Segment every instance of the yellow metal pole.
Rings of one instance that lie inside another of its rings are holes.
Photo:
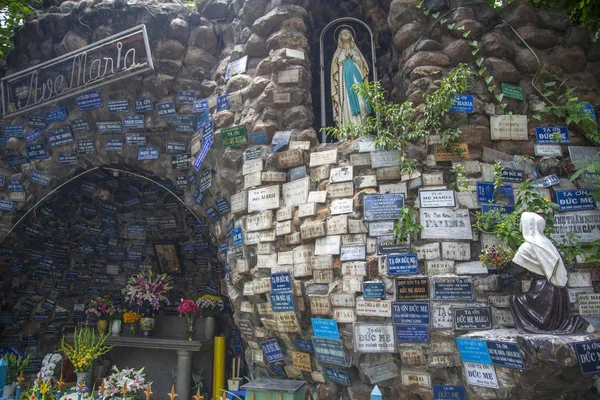
[[[212,400],[219,400],[222,392],[225,388],[225,367],[226,345],[226,338],[222,336],[214,337],[214,351],[213,374]]]

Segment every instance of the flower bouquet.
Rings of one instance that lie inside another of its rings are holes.
[[[505,246],[497,245],[486,245],[482,251],[480,257],[479,256],[482,265],[489,269],[496,269],[500,270],[504,268],[514,257],[514,252]]]
[[[90,301],[87,306],[85,312],[86,315],[91,315],[95,316],[99,319],[104,320],[108,319],[115,314],[116,310],[112,302],[108,296],[103,297],[97,296]]]
[[[151,270],[146,270],[137,275],[130,278],[122,291],[125,296],[124,300],[131,305],[146,309],[150,309],[155,312],[159,310],[162,302],[169,305],[170,303],[166,295],[171,288],[167,274],[158,275],[154,275]]]
[[[74,331],[73,344],[66,343],[64,336],[61,340],[61,345],[60,350],[70,361],[73,365],[76,372],[87,372],[90,368],[92,363],[95,359],[111,350],[114,346],[109,346],[104,344],[109,334],[101,334],[97,337],[94,330],[89,328],[85,328]]]
[[[197,300],[196,304],[199,309],[200,313],[203,317],[214,317],[219,314],[223,312],[225,307],[223,301],[220,297],[212,295],[204,295]]]
[[[113,366],[113,373],[106,378],[105,383],[105,398],[121,398],[124,385],[126,384],[129,395],[128,397],[137,397],[144,388],[146,384],[145,375],[143,372],[144,368],[138,370],[125,368],[120,370],[115,366]]]
[[[123,321],[126,323],[130,324],[129,331],[129,335],[131,336],[135,336],[136,332],[135,326],[136,324],[140,319],[140,314],[134,311],[129,311],[124,313],[123,317]]]
[[[187,330],[186,330],[189,342],[193,340],[195,334],[194,325],[195,321],[199,308],[195,301],[190,299],[186,300],[182,300],[177,309],[181,313],[185,316],[186,320]]]

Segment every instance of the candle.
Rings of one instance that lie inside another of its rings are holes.
[[[22,370],[18,378],[17,379],[18,385],[16,391],[16,400],[18,400],[20,399],[21,389],[22,384],[24,380],[23,376],[23,372]]]
[[[236,377],[237,378],[239,379],[240,377],[241,358],[242,357],[238,357],[238,361]]]

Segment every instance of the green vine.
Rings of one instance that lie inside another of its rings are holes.
[[[475,186],[471,184],[471,183],[467,177],[467,174],[465,168],[462,164],[458,163],[454,163],[451,170],[456,176],[456,181],[451,183],[450,184],[450,188],[456,190],[460,192],[464,192],[474,190]]]
[[[394,228],[394,235],[397,242],[402,242],[407,240],[408,238],[415,237],[417,233],[421,232],[423,228],[421,225],[416,223],[416,217],[413,209],[408,207],[409,206],[404,206],[400,212],[400,216]]]

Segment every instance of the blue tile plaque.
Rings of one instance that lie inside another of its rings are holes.
[[[482,204],[481,207],[481,213],[484,214],[494,210],[499,210],[503,214],[509,214],[515,211],[515,207],[513,206],[502,205],[492,204]]]
[[[209,110],[208,99],[198,99],[193,102],[193,112],[199,112],[197,113],[204,112],[205,110]]]
[[[319,338],[334,339],[339,340],[340,336],[336,320],[331,319],[315,318],[311,318],[312,327],[314,336]]]
[[[187,145],[185,141],[177,141],[167,140],[166,143],[166,153],[169,154],[183,154],[187,152]]]
[[[90,127],[88,120],[85,118],[82,118],[78,119],[74,119],[70,121],[70,125],[73,133],[76,134],[84,133],[89,132],[91,128]]]
[[[428,302],[392,302],[392,320],[393,324],[402,325],[430,325],[430,306]]]
[[[583,374],[595,374],[600,373],[600,357],[597,355],[600,350],[600,340],[592,340],[590,341],[579,342],[573,343],[579,364],[581,370]]]
[[[211,187],[212,183],[212,169],[208,169],[204,170],[200,175],[200,181],[199,190],[203,192],[207,190]]]
[[[485,364],[490,364],[492,363],[489,352],[487,346],[486,341],[481,339],[461,338],[456,338],[456,343],[463,362],[471,362]]]
[[[194,115],[174,115],[170,117],[170,123],[174,131],[181,133],[194,132],[197,130],[196,119]]]
[[[33,184],[34,183],[44,186],[49,186],[51,181],[51,176],[46,174],[41,173],[40,171],[34,170],[31,175],[30,180]]]
[[[556,174],[552,174],[533,181],[532,183],[533,187],[538,188],[547,188],[556,185],[560,183],[560,180]]]
[[[289,273],[276,273],[271,275],[271,293],[278,293],[291,292],[292,288],[292,282],[291,277]],[[234,244],[235,246],[235,241]]]
[[[86,138],[78,139],[77,142],[78,155],[94,155],[97,153],[95,143],[95,137],[90,137]]]
[[[396,220],[400,217],[400,211],[404,205],[404,194],[400,193],[393,193],[391,194],[382,194],[364,195],[363,202],[364,220],[367,221]]]
[[[590,194],[591,190],[581,189],[579,190],[572,190],[556,191],[556,202],[559,207],[559,211],[591,210],[596,209],[596,202]]]
[[[136,147],[145,147],[147,142],[146,141],[146,134],[144,133],[131,133],[131,132],[126,134],[126,142],[127,146]]]
[[[4,200],[0,199],[0,210],[5,211],[14,211],[15,207],[15,203],[11,201],[7,200]]]
[[[386,296],[385,291],[385,284],[381,282],[363,282],[363,295],[365,299],[385,299]]]
[[[226,110],[230,108],[229,98],[229,94],[226,94],[218,97],[217,100],[216,110],[217,112]]]
[[[123,123],[124,129],[141,129],[145,128],[145,116],[143,115],[134,115],[132,116],[124,116],[123,121]]]
[[[179,91],[178,92],[178,103],[181,104],[194,104],[196,97],[196,92],[194,91],[185,90],[181,90]]]
[[[197,188],[193,195],[194,200],[199,204],[203,206],[206,200],[206,196],[198,189]]]
[[[499,200],[505,200],[510,204],[514,204],[514,191],[512,185],[504,185],[500,187],[495,191],[493,183],[483,182],[477,182],[477,187],[478,201],[482,204],[490,203],[494,203]]]
[[[59,154],[59,164],[62,166],[69,166],[78,165],[78,157],[76,153],[70,152],[62,152],[60,153]]]
[[[462,386],[435,385],[433,389],[434,400],[466,400],[465,388]]]
[[[35,144],[27,145],[26,148],[27,158],[31,161],[32,161],[50,158],[45,144],[41,143],[43,144]]]
[[[172,102],[164,102],[162,103],[157,103],[156,106],[158,114],[160,117],[164,117],[174,115],[176,115],[176,111],[175,104]]]
[[[503,182],[514,183],[520,183],[524,181],[525,177],[525,175],[524,170],[518,169],[503,169],[501,173],[501,175]]]
[[[204,141],[209,140],[214,140],[214,121],[213,119],[209,119],[206,123],[201,126],[200,128],[202,131],[202,137]]]
[[[427,326],[396,326],[397,342],[425,343],[429,342],[429,334]]]
[[[418,274],[418,261],[417,254],[391,254],[386,256],[388,271],[388,275]]]
[[[453,97],[454,102],[452,106],[450,107],[449,111],[456,112],[473,113],[475,110],[474,100],[473,95],[468,95],[462,94]]]
[[[6,157],[7,163],[11,166],[18,166],[29,162],[28,158],[23,156],[8,156],[10,157]],[[29,146],[26,146],[26,150],[29,158],[29,153],[30,151]],[[48,158],[47,152],[46,152],[45,157],[41,157],[44,158]],[[40,145],[43,146],[45,152],[45,145]],[[30,145],[33,146],[41,146],[39,145]],[[37,148],[33,147],[34,151]],[[35,160],[35,158],[32,160],[31,161]],[[37,158],[37,159],[41,159],[42,158]]]
[[[351,384],[350,378],[347,372],[343,370],[327,366],[324,366],[325,377],[326,376],[328,380],[347,386],[350,386]]]
[[[42,116],[29,115],[28,118],[28,123],[29,127],[34,128],[45,128],[47,125],[44,117]]]
[[[124,133],[124,129],[121,121],[101,121],[96,123],[97,129],[101,135],[112,134],[120,134]]]
[[[24,126],[24,124],[8,124],[4,125],[4,136],[7,137],[19,137],[23,136]]]
[[[433,288],[433,300],[460,300],[469,301],[473,300],[473,284],[470,278],[465,278],[454,277],[450,278],[439,278],[434,281]]]
[[[69,126],[65,126],[60,128],[46,131],[46,135],[48,139],[49,145],[52,147],[57,147],[73,143],[73,137]]]
[[[234,228],[231,232],[233,242],[233,246],[239,246],[243,245],[244,241],[243,230],[241,226]]]
[[[251,144],[265,144],[268,140],[268,138],[264,130],[258,130],[260,131],[251,132],[249,135],[249,140]]]
[[[536,127],[535,130],[536,138],[538,143],[559,144],[566,144],[571,142],[569,132],[567,126],[553,126],[549,127]]]
[[[526,370],[525,364],[520,352],[520,349],[517,343],[509,342],[494,341],[488,340],[487,345],[492,364],[498,365],[510,368],[522,370]]]
[[[210,118],[210,113],[208,109],[201,111],[199,115],[197,117],[197,130],[201,130],[203,125],[209,122]]]
[[[45,117],[46,123],[49,125],[58,122],[63,121],[67,119],[67,111],[65,107],[60,107],[46,112]]]
[[[80,111],[84,111],[102,108],[103,104],[100,91],[99,89],[97,89],[75,96],[77,104]]]
[[[219,198],[215,200],[215,203],[220,214],[223,215],[229,212],[230,212],[230,206],[229,201],[225,198]]]
[[[152,110],[153,106],[153,99],[151,98],[139,98],[134,100],[134,109],[136,113],[143,113]]]
[[[299,339],[296,339],[296,345],[299,351],[314,353],[314,348],[312,342]]]
[[[35,129],[35,130],[28,132],[24,134],[24,137],[27,142],[31,142],[40,138],[42,135],[41,131],[39,129]]]
[[[138,160],[147,160],[158,159],[159,155],[159,147],[140,147],[138,153]]]
[[[301,166],[299,167],[293,168],[289,171],[290,181],[294,181],[300,179],[301,179],[307,176],[306,166]]]
[[[596,115],[593,107],[592,104],[588,103],[581,103],[581,110],[583,115],[590,115],[591,118],[595,120],[597,120],[597,116]]]
[[[105,151],[109,152],[121,152],[123,149],[123,140],[121,139],[108,139],[106,143]]]
[[[213,141],[212,137],[203,142],[201,149],[193,163],[195,170],[198,171],[201,167],[212,145]]]
[[[343,366],[347,366],[343,345],[341,340],[336,340],[314,337],[312,339],[316,357],[319,362]]]
[[[268,363],[274,363],[272,362],[283,361],[284,357],[283,353],[276,339],[272,339],[262,343],[261,342],[261,346],[267,359]]]
[[[211,220],[211,221],[216,222],[218,221],[220,217],[217,211],[212,207],[208,207],[205,211],[207,215]]]
[[[270,293],[270,299],[273,312],[285,312],[294,311],[293,294],[290,292],[286,293]]]
[[[127,99],[121,99],[119,100],[108,100],[107,103],[108,114],[115,114],[128,113],[129,111],[129,103]]]

